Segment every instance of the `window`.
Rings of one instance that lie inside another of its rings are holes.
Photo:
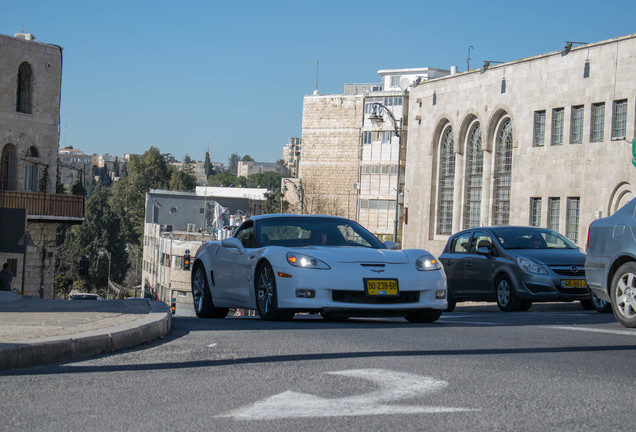
[[[39,182],[39,168],[37,160],[39,156],[37,149],[34,147],[30,147],[27,152],[26,156],[25,175],[25,185],[24,190],[31,192],[38,192]]]
[[[552,136],[551,145],[555,146],[563,144],[563,132],[564,112],[564,108],[557,108],[552,110]]]
[[[496,146],[494,170],[494,191],[493,214],[493,223],[496,225],[507,225],[509,222],[512,158],[512,128],[511,119],[506,119],[497,138]]]
[[[383,144],[390,143],[391,143],[391,139],[393,132],[391,131],[382,131],[381,134],[381,141]]]
[[[591,129],[591,133],[590,142],[599,142],[603,141],[604,129],[604,113],[605,103],[596,103],[592,105]]]
[[[534,117],[534,139],[533,143],[535,147],[540,147],[544,145],[545,125],[545,117],[546,111],[536,111]]]
[[[16,111],[21,113],[32,114],[32,91],[31,87],[32,81],[32,74],[30,65],[26,61],[20,64],[18,70],[16,99]]]
[[[464,208],[464,229],[476,227],[480,227],[481,217],[480,219],[482,188],[483,156],[481,145],[481,129],[478,123],[472,130],[469,137],[466,150],[466,166]]]
[[[6,144],[2,150],[0,162],[0,190],[17,191],[18,187],[17,172],[17,152],[16,147],[11,144]]]
[[[394,75],[396,76],[391,76],[391,87],[399,87],[400,83],[400,80],[401,76],[399,75]]]
[[[386,98],[385,103],[386,106],[402,106],[403,104],[403,97],[401,96],[392,96]]]
[[[554,231],[559,231],[560,206],[560,198],[549,198],[548,207],[548,228]]]
[[[363,133],[363,144],[371,144],[372,142],[372,132],[366,131],[364,132]]]
[[[624,139],[626,135],[627,106],[627,100],[613,101],[612,128],[612,139]]]
[[[572,242],[577,243],[578,241],[579,219],[580,198],[578,197],[568,197],[567,204],[567,226],[566,237],[572,241]]]
[[[443,135],[440,145],[440,158],[438,207],[437,234],[442,235],[450,235],[452,231],[453,201],[455,169],[455,155],[453,147],[453,133],[452,128],[448,128]]]
[[[571,112],[571,120],[570,143],[575,144],[582,143],[583,133],[584,105],[579,105],[577,106],[573,106]]]
[[[529,225],[535,227],[540,227],[541,223],[541,210],[542,198],[530,198],[530,216]]]
[[[458,236],[452,241],[451,246],[451,253],[468,253],[470,242],[471,237],[471,233],[466,233]]]

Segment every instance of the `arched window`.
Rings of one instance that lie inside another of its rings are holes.
[[[481,128],[478,122],[473,128],[468,138],[466,149],[466,164],[464,210],[464,229],[479,227],[481,223],[482,176],[483,170],[483,155],[481,143]]]
[[[509,221],[512,159],[512,125],[510,119],[506,119],[497,137],[494,166],[494,188],[493,225],[507,225]]]
[[[24,191],[36,192],[38,191],[39,181],[39,163],[37,159],[39,158],[39,153],[35,147],[30,147],[27,152],[26,156],[25,175],[25,184]]]
[[[17,92],[16,111],[19,112],[30,114],[32,113],[32,74],[30,65],[26,62],[20,64],[18,71],[17,84]]]
[[[455,155],[453,147],[453,131],[450,127],[443,133],[440,145],[440,156],[438,188],[437,234],[442,235],[448,235],[452,234],[453,202],[455,167]]]
[[[2,150],[2,153],[0,161],[0,190],[13,191],[17,191],[17,152],[15,147],[11,144],[6,144]]]

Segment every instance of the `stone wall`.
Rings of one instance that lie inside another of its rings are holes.
[[[302,138],[302,153],[299,170],[304,192],[305,213],[328,214],[344,216],[355,214],[355,200],[351,193],[353,184],[359,181],[359,158],[362,121],[363,121],[364,99],[362,95],[329,95],[325,96],[305,96],[303,103]]]

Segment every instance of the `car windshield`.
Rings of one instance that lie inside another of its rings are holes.
[[[377,249],[386,249],[385,245],[372,234],[360,225],[352,221],[345,219],[317,217],[281,217],[261,220],[257,222],[258,234],[262,246],[270,245],[292,247],[317,246],[338,246],[365,247]]]
[[[492,229],[494,233],[501,244],[506,249],[577,249],[577,247],[569,240],[557,232],[548,229],[532,228],[507,227],[503,228]]]

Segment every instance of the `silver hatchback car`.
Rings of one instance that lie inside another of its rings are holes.
[[[510,226],[499,226],[470,229],[460,232],[450,237],[442,254],[439,258],[443,265],[447,276],[448,296],[448,311],[452,311],[457,301],[496,301],[501,311],[518,311],[528,310],[533,302],[558,301],[580,301],[584,308],[588,309],[592,307],[590,295],[585,278],[585,255],[569,240],[555,231],[543,228]]]
[[[612,311],[619,322],[625,327],[636,328],[636,198],[628,203],[611,216],[593,221],[588,228],[587,251],[586,259],[587,279],[590,289],[598,298],[611,302]]]

